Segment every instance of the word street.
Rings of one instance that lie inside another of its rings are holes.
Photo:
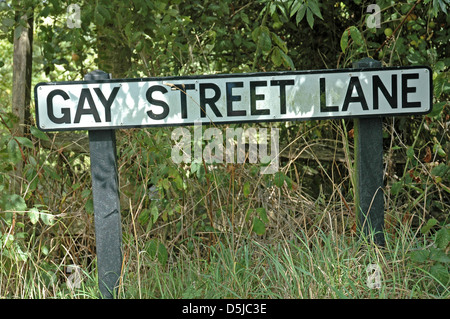
[[[196,122],[205,123],[218,123],[261,122],[373,116],[412,114],[422,114],[431,111],[431,71],[425,67],[407,67],[372,70],[331,70],[318,71],[238,74],[164,78],[118,79],[113,80],[46,83],[41,83],[35,86],[36,111],[38,127],[44,131],[141,127],[177,125],[192,125]]]

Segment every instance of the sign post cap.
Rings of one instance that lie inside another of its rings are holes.
[[[353,62],[353,68],[381,68],[382,66],[382,65],[381,61],[378,61],[368,57],[367,57],[360,60]]]
[[[110,74],[105,72],[101,70],[95,70],[88,73],[84,76],[84,80],[89,81],[102,80],[109,79],[111,78]]]

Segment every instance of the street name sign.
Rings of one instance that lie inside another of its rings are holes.
[[[40,83],[35,86],[36,121],[39,128],[45,131],[115,129],[160,126],[192,125],[198,123],[214,123],[218,124],[343,118],[374,117],[425,114],[432,110],[432,70],[427,67],[393,67],[391,68],[326,70],[257,73],[154,78],[122,79],[112,79],[93,81],[58,82]]]

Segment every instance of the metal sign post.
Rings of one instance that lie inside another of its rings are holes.
[[[119,188],[117,167],[115,130],[88,130],[89,141],[93,199],[97,261],[99,289],[103,298],[111,300],[117,292],[117,288],[121,274],[122,258],[122,238],[119,195]],[[85,80],[100,80],[109,79],[110,75],[102,71],[97,70],[90,73],[85,76]]]
[[[355,195],[355,204],[358,228],[364,235],[373,236],[373,240],[376,244],[385,245],[384,231],[384,203],[383,152],[382,129],[382,117],[372,117],[370,118],[358,118],[354,120],[355,166],[355,180],[356,184]],[[381,68],[381,62],[368,58],[353,63],[353,68]]]

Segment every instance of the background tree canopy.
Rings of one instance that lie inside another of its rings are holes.
[[[61,281],[61,265],[73,263],[90,269],[95,256],[95,240],[93,236],[93,211],[86,132],[46,134],[35,128],[33,93],[32,89],[38,82],[82,80],[85,74],[96,69],[111,73],[113,78],[126,78],[231,73],[349,68],[353,62],[365,57],[372,57],[387,66],[425,65],[432,67],[434,87],[433,111],[425,117],[384,118],[386,229],[392,232],[403,223],[408,223],[417,229],[425,224],[430,227],[422,234],[430,236],[447,226],[450,208],[449,74],[450,60],[449,0],[366,1],[288,0],[128,0],[66,0],[0,1],[0,196],[0,239],[3,270],[37,266],[46,273],[45,285]],[[237,164],[212,167],[196,163],[184,167],[174,164],[170,158],[172,143],[169,128],[138,129],[118,131],[118,153],[125,249],[129,254],[141,243],[150,256],[165,265],[173,254],[181,253],[202,255],[211,253],[211,247],[221,241],[220,233],[235,232],[264,239],[291,238],[300,229],[338,230],[343,234],[352,234],[355,224],[353,208],[353,141],[352,120],[331,120],[272,124],[280,128],[281,170],[272,176],[259,176],[258,164]],[[448,263],[441,259],[429,265],[436,275],[448,280]],[[12,296],[10,281],[0,281],[0,290]],[[375,3],[380,7],[379,20],[374,19],[375,11],[368,11],[368,6]],[[380,23],[370,28],[369,19]],[[324,218],[324,212],[332,214],[333,218]],[[75,3],[80,12],[70,10]],[[415,257],[418,263],[424,262],[419,255]],[[72,22],[79,17],[79,25]]]

